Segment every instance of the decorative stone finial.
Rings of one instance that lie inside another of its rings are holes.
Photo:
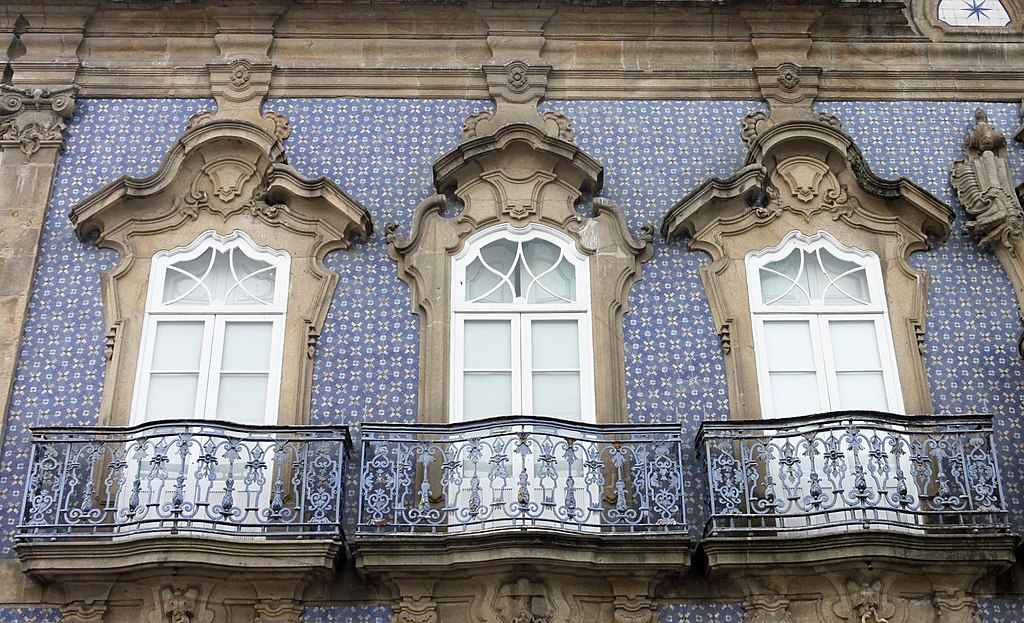
[[[966,135],[964,150],[969,155],[967,159],[954,161],[951,170],[951,183],[955,190],[958,199],[972,219],[965,224],[964,231],[980,235],[982,246],[1005,249],[1014,257],[1018,255],[1017,247],[1021,244],[1024,233],[1024,213],[1014,188],[1006,155],[1006,139],[1004,134],[991,125],[984,110],[979,108],[975,113],[976,124]]]
[[[991,151],[997,156],[1005,156],[1007,145],[1005,135],[990,124],[987,113],[981,108],[977,108],[975,112],[976,126],[967,133],[964,145],[964,150],[973,157],[978,157],[986,151]]]

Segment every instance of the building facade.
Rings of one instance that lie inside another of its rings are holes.
[[[0,10],[4,72],[0,92],[0,301],[6,321],[0,334],[0,622],[377,623],[1007,623],[1024,620],[1024,573],[1016,559],[1024,523],[1024,320],[1023,5],[1017,0],[389,2],[44,1]]]

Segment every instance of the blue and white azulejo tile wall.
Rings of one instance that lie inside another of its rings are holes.
[[[285,143],[290,164],[308,175],[327,175],[371,210],[377,233],[369,241],[329,255],[325,262],[342,277],[317,350],[312,409],[314,423],[407,422],[416,418],[418,320],[409,310],[409,293],[386,254],[382,225],[395,220],[405,232],[416,204],[433,193],[431,164],[458,143],[463,118],[490,105],[486,102],[461,100],[294,99],[269,101],[265,107],[288,116],[293,132]],[[81,244],[74,238],[67,216],[70,206],[120,175],[142,176],[154,171],[193,113],[212,108],[212,102],[195,100],[82,100],[72,120],[44,229],[42,247],[0,463],[0,556],[12,557],[10,536],[19,506],[27,460],[27,426],[39,424],[92,424],[96,419],[104,370],[99,274],[117,263],[113,253]],[[962,209],[951,240],[913,258],[915,265],[931,274],[926,358],[936,411],[996,413],[1007,493],[1011,500],[1024,500],[1024,456],[1020,415],[1024,365],[1013,353],[1019,329],[1010,283],[993,255],[962,234]],[[670,206],[711,175],[727,177],[739,168],[746,151],[739,137],[741,117],[764,106],[758,102],[577,101],[547,103],[543,106],[571,116],[578,145],[605,165],[605,196],[621,205],[635,234],[645,222],[658,223]],[[644,280],[633,288],[624,327],[630,416],[635,423],[680,421],[691,435],[702,419],[728,416],[722,356],[697,272],[708,258],[658,239],[654,258],[644,266]],[[974,103],[845,103],[819,105],[819,110],[837,115],[864,151],[875,172],[885,177],[907,176],[948,202],[953,202],[947,173],[973,120]],[[695,459],[688,469],[691,485],[688,512],[698,530],[702,513],[699,463]],[[1018,123],[1016,105],[985,104],[993,123],[1010,135]],[[1013,145],[1014,171],[1021,171],[1021,153]],[[1019,530],[1024,527],[1020,511],[1012,517]]]

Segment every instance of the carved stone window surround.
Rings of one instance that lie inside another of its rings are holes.
[[[922,355],[928,277],[908,264],[909,254],[929,248],[929,236],[944,240],[949,234],[954,215],[948,206],[905,178],[893,181],[879,179],[869,170],[859,150],[833,117],[788,121],[777,124],[746,122],[745,138],[751,146],[744,167],[730,179],[710,179],[668,211],[661,232],[670,240],[687,237],[690,249],[707,252],[714,261],[701,272],[715,324],[723,338],[729,392],[731,418],[752,419],[762,417],[744,258],[749,251],[773,247],[793,230],[809,236],[825,230],[845,246],[875,253],[881,264],[904,407],[908,413],[930,413],[931,401]]]
[[[255,243],[287,252],[291,258],[278,422],[283,425],[307,423],[315,343],[338,279],[321,261],[327,252],[347,246],[352,237],[366,238],[373,228],[367,211],[327,178],[307,179],[283,163],[282,138],[288,134],[283,119],[270,114],[260,123],[234,119],[214,119],[208,113],[196,116],[155,174],[143,179],[121,177],[72,208],[70,217],[79,240],[118,251],[121,262],[101,277],[109,358],[99,420],[102,425],[128,425],[152,258],[160,251],[186,246],[208,230],[226,236],[237,230],[245,232]]]
[[[407,238],[396,237],[393,226],[389,226],[389,255],[398,262],[399,277],[412,287],[412,311],[421,317],[420,348],[419,421],[447,422],[450,414],[449,398],[451,355],[452,258],[461,251],[471,234],[504,224],[517,229],[538,222],[562,233],[575,242],[578,251],[588,258],[590,272],[593,345],[595,381],[598,422],[623,422],[627,420],[622,322],[628,290],[640,277],[640,264],[652,255],[650,237],[632,238],[622,212],[613,203],[596,199],[592,216],[582,216],[573,206],[584,192],[597,193],[601,185],[601,165],[564,138],[567,132],[545,118],[536,123],[510,123],[483,137],[468,132],[468,140],[436,162],[434,169],[437,190],[451,190],[466,206],[457,216],[444,217],[448,202],[442,194],[431,197],[418,206]]]

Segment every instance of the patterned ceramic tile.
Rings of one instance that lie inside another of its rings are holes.
[[[961,147],[966,134],[974,124],[974,109],[981,105],[988,111],[991,123],[1010,136],[1019,124],[1019,108],[1013,104],[944,103],[929,102],[879,103],[848,103],[820,106],[821,110],[840,117],[847,132],[857,141],[876,174],[889,178],[906,176],[954,207],[958,215],[949,240],[911,258],[914,266],[930,274],[926,343],[926,364],[936,413],[994,413],[1005,493],[1011,505],[1011,522],[1018,532],[1024,529],[1024,428],[1021,418],[1024,393],[1024,362],[1016,355],[1016,344],[1021,331],[1011,284],[994,254],[978,247],[976,238],[963,234],[964,210],[956,201],[948,179],[951,161],[964,157]],[[1019,145],[1010,139],[1009,150],[1012,171],[1021,172],[1024,156]]]
[[[51,608],[28,607],[24,608],[4,608],[0,609],[0,623],[60,623],[62,620],[59,609]]]
[[[1018,623],[1024,620],[1024,600],[998,599],[989,599],[978,599],[978,613],[981,619],[981,623]]]
[[[68,424],[95,425],[104,371],[103,323],[98,274],[116,264],[115,253],[82,244],[75,239],[68,216],[71,206],[123,174],[139,177],[154,172],[192,114],[212,107],[212,102],[201,100],[82,100],[69,124],[65,155],[61,158],[42,235],[41,251],[27,318],[0,463],[0,557],[11,557],[10,534],[18,512],[28,461],[27,426]]]
[[[680,604],[664,604],[659,607],[659,623],[739,623],[743,622],[742,611],[740,604],[726,603],[684,603]]]
[[[326,261],[342,277],[322,335],[314,376],[313,419],[315,423],[402,422],[416,418],[417,318],[408,311],[408,288],[398,280],[381,234],[385,222],[398,221],[405,232],[416,204],[432,193],[431,162],[457,144],[463,117],[488,105],[479,101],[298,99],[271,101],[266,108],[288,115],[293,132],[286,143],[290,163],[305,174],[329,176],[370,209],[377,232],[368,242],[329,256]],[[152,100],[84,100],[70,125],[67,151],[62,160],[47,221],[0,469],[0,532],[10,535],[26,470],[26,426],[38,423],[94,423],[103,371],[99,272],[115,263],[113,254],[81,245],[73,237],[66,216],[70,206],[124,172],[139,176],[153,171],[192,113],[209,107],[209,102]],[[1019,404],[1024,367],[1011,351],[1018,333],[1010,285],[994,257],[960,234],[961,223],[950,241],[914,258],[916,265],[932,274],[927,357],[937,411],[993,411],[998,418],[1008,496],[1021,501],[1024,458]],[[763,106],[752,102],[575,102],[546,103],[572,117],[578,144],[605,165],[605,196],[621,204],[635,232],[645,222],[657,223],[668,208],[710,175],[729,176],[739,167],[745,151],[739,135],[741,117]],[[644,280],[633,289],[625,325],[627,382],[632,420],[638,423],[680,421],[691,436],[702,418],[722,418],[728,413],[722,360],[698,274],[707,257],[658,240],[655,257],[644,267]],[[908,176],[949,202],[948,170],[973,119],[973,103],[848,103],[824,105],[820,109],[840,116],[880,176]],[[696,531],[702,522],[701,465],[695,460],[688,465],[690,520]],[[993,123],[1009,132],[1018,123],[1014,104],[988,105]],[[0,556],[11,556],[8,536],[0,542]],[[1014,171],[1020,171],[1020,153],[1014,145]]]
[[[327,606],[307,607],[301,619],[302,623],[391,623],[392,617],[391,608],[386,606]]]

